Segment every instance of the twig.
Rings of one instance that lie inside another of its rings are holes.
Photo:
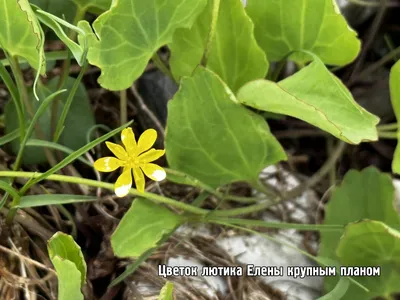
[[[37,267],[52,273],[56,274],[56,271],[34,260],[23,255],[19,253],[14,252],[11,250],[1,245],[0,246],[0,250],[4,252],[17,257],[20,258],[20,259],[30,263],[31,264],[36,266]]]
[[[131,87],[131,90],[133,94],[137,100],[139,105],[140,110],[142,110],[151,120],[157,128],[158,131],[162,136],[163,141],[165,137],[165,131],[163,126],[159,120],[152,111],[148,108],[143,99],[137,90],[134,84]]]
[[[348,85],[350,85],[355,82],[354,81],[355,76],[358,72],[362,66],[367,52],[375,39],[377,33],[386,11],[387,7],[388,0],[381,0],[381,4],[382,6],[375,18],[371,26],[371,28],[368,35],[368,39],[365,42],[360,55],[359,56],[355,64],[352,72],[350,77],[348,81]]]
[[[308,189],[312,187],[320,181],[323,177],[327,175],[334,166],[343,153],[346,147],[346,143],[340,141],[336,148],[332,152],[331,156],[327,160],[323,166],[312,176],[305,182],[299,185],[288,192],[284,194],[284,200],[290,200],[304,193]]]

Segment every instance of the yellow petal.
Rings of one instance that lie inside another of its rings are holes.
[[[135,167],[137,168],[133,168],[134,182],[135,180],[136,189],[140,192],[144,192],[145,183],[145,179],[143,173],[139,167]]]
[[[134,134],[132,128],[128,127],[128,128],[123,129],[121,133],[121,138],[122,142],[125,147],[127,153],[136,153],[137,149],[137,146]]]
[[[147,130],[143,132],[138,141],[137,151],[137,155],[138,155],[151,148],[155,142],[157,138],[157,131],[153,129],[147,129]]]
[[[146,176],[155,181],[161,181],[165,179],[166,177],[166,173],[164,169],[156,164],[149,163],[141,166],[141,168],[145,174]]]
[[[129,169],[127,170],[125,170],[118,178],[116,182],[114,187],[115,193],[118,197],[123,197],[127,195],[132,185],[132,181],[131,170]]]
[[[138,157],[141,164],[142,163],[146,163],[151,162],[156,160],[165,154],[165,150],[161,150],[151,149],[150,150],[142,154]]]
[[[106,142],[106,145],[115,156],[119,159],[124,161],[128,159],[128,156],[124,148],[121,146],[120,145],[109,142]]]
[[[110,172],[115,170],[119,167],[122,166],[122,162],[116,158],[112,157],[103,157],[105,158],[101,158],[95,161],[94,166],[94,167],[97,171],[104,172]]]

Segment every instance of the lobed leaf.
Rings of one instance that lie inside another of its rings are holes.
[[[250,0],[246,8],[248,13],[255,25],[255,36],[259,44],[267,54],[269,59],[273,61],[280,61],[293,51],[307,50],[312,52],[319,56],[325,64],[338,65],[345,65],[353,61],[357,56],[360,50],[361,44],[357,37],[357,33],[349,27],[344,17],[340,12],[335,0],[257,0]],[[290,59],[300,63],[306,62],[310,58],[299,53],[290,56]]]
[[[112,2],[111,9],[98,17],[93,24],[94,34],[90,35],[88,59],[90,63],[99,67],[102,72],[98,80],[102,87],[112,90],[121,90],[127,88],[141,75],[153,54],[162,46],[171,42],[172,36],[176,29],[190,27],[206,4],[206,0],[151,0],[147,1],[137,0],[117,0]],[[86,21],[84,28],[90,26]]]
[[[249,81],[260,78],[264,78],[268,71],[269,64],[263,51],[258,45],[255,39],[253,31],[254,27],[252,22],[245,11],[241,0],[221,0],[215,35],[211,47],[207,67],[221,77],[221,78],[234,93],[243,85]],[[190,76],[196,67],[200,64],[208,37],[211,24],[213,1],[208,1],[207,7],[199,16],[193,26],[189,29],[180,29],[176,31],[173,37],[173,42],[168,45],[171,50],[171,56],[170,60],[171,70],[175,78],[179,79],[183,76]]]
[[[3,0],[0,6],[0,47],[6,51],[12,56],[17,56],[25,58],[28,62],[30,66],[37,70],[42,74],[44,74],[46,69],[45,66],[44,50],[43,45],[44,39],[40,25],[27,0]]]
[[[80,247],[75,242],[72,237],[61,232],[57,232],[48,242],[48,248],[49,256],[56,270],[58,279],[58,300],[83,300],[83,296],[81,292],[81,288],[84,284],[86,280],[87,267],[82,253]]]
[[[379,296],[384,296],[400,292],[400,232],[381,222],[370,220],[349,224],[339,242],[336,252],[343,264],[349,266],[375,266],[380,268],[380,276],[361,276],[356,278],[360,283],[369,288],[370,292],[364,296],[352,289],[351,288],[345,299],[372,299]]]
[[[165,144],[167,158],[171,168],[188,174],[214,188],[235,181],[244,181],[254,182],[263,168],[286,158],[284,151],[277,140],[273,137],[265,120],[260,116],[248,110],[237,102],[234,95],[219,77],[211,71],[199,66],[191,77],[183,77],[179,91],[168,105],[168,119]]]
[[[284,80],[277,83],[266,80],[257,80],[249,83],[240,89],[237,96],[239,101],[244,104],[263,111],[287,115],[300,119],[320,128],[330,133],[336,137],[352,144],[358,144],[364,141],[374,141],[378,139],[376,126],[380,119],[367,111],[355,102],[351,94],[342,82],[326,68],[322,61],[314,55],[314,61],[309,65],[293,75]]]
[[[184,222],[183,218],[164,207],[145,199],[137,198],[133,203],[122,219],[111,237],[111,244],[115,254],[120,257],[138,257],[148,250],[156,246],[163,236],[169,233],[182,223]]]
[[[390,74],[390,79],[389,79],[391,99],[393,110],[395,114],[397,119],[397,123],[400,124],[400,59],[392,68]],[[392,169],[394,173],[400,174],[400,145],[398,144],[395,150],[393,159],[392,164]],[[400,139],[400,132],[398,129],[398,142]]]

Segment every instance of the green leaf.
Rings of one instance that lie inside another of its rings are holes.
[[[368,112],[356,103],[351,94],[342,82],[326,68],[322,61],[315,57],[315,60],[309,65],[290,77],[278,83],[266,80],[257,80],[249,83],[240,89],[237,96],[239,101],[244,104],[260,110],[287,115],[303,120],[328,132],[340,139],[352,144],[357,144],[364,141],[374,141],[378,139],[376,125],[379,121],[379,118]]]
[[[280,61],[292,51],[308,50],[319,56],[325,64],[336,65],[342,66],[352,62],[357,56],[360,50],[360,42],[357,38],[357,33],[349,27],[344,18],[341,14],[335,0],[275,0],[271,1],[259,0],[250,0],[246,8],[248,13],[255,25],[255,35],[259,44],[268,55],[268,58],[273,61]],[[299,52],[290,57],[291,60],[302,63],[310,59]]]
[[[183,77],[180,89],[168,105],[168,119],[165,144],[167,158],[171,168],[188,174],[214,188],[231,182],[244,180],[251,182],[256,181],[261,170],[265,167],[287,158],[284,151],[278,142],[272,135],[266,122],[262,117],[248,110],[237,102],[234,95],[219,77],[212,72],[200,66],[194,73],[193,77]]]
[[[48,242],[48,250],[50,258],[56,270],[58,278],[58,300],[83,300],[83,296],[81,292],[81,288],[84,284],[86,280],[86,275],[87,267],[83,255],[79,246],[75,242],[72,237],[61,232],[57,232]]]
[[[241,0],[221,0],[218,19],[215,36],[212,42],[207,67],[221,77],[221,78],[234,93],[248,81],[265,77],[268,71],[268,62],[263,51],[258,45],[254,37],[253,29],[253,23],[246,14]],[[213,1],[209,0],[206,8],[190,29],[181,29],[177,30],[173,37],[173,42],[168,46],[171,50],[171,56],[170,63],[172,72],[175,78],[179,79],[183,76],[190,76],[196,67],[201,61],[204,52],[204,48],[208,38],[212,16]]]
[[[75,151],[71,149],[54,142],[45,141],[36,139],[31,139],[26,143],[26,147],[40,147],[54,149],[58,150],[67,154],[71,154]],[[78,160],[90,167],[94,167],[92,163],[86,159],[82,157],[78,157],[77,160]]]
[[[173,291],[174,285],[172,282],[168,281],[166,283],[161,290],[160,295],[159,294],[158,300],[173,300]]]
[[[33,7],[34,10],[39,20],[54,31],[54,32],[58,37],[71,51],[78,64],[82,66],[85,62],[88,49],[88,42],[87,37],[92,31],[86,27],[81,24],[81,26],[75,26],[61,19],[56,16],[41,10],[37,7]],[[79,34],[78,39],[80,44],[78,44],[65,33],[61,25],[61,24],[71,29]]]
[[[81,83],[76,93],[65,122],[65,129],[59,141],[60,144],[74,150],[78,149],[87,143],[86,138],[86,133],[95,123],[94,117],[90,105],[87,93],[83,84]],[[16,113],[14,103],[8,102],[5,109],[6,133],[9,133],[20,127],[19,126]],[[36,148],[32,148],[28,151],[25,151],[23,158],[24,164],[35,164],[48,161],[43,149]],[[52,141],[51,130],[51,110],[52,106],[50,104],[43,116],[40,117],[38,123],[43,133],[45,140]],[[45,86],[41,84],[38,87],[38,94],[42,100],[57,90],[57,84],[60,77],[54,77]],[[64,104],[68,96],[68,93],[64,93],[58,96],[59,106],[59,115],[60,115]],[[69,76],[65,82],[64,88],[70,90],[74,83],[75,79]],[[20,145],[18,140],[15,140],[10,143],[13,152],[17,153]],[[35,112],[41,103],[34,99],[31,93],[30,100]],[[41,138],[36,135],[35,130],[32,138]]]
[[[67,204],[94,201],[98,200],[97,197],[91,196],[78,195],[56,194],[46,194],[42,195],[30,195],[21,197],[19,205],[16,206],[16,208],[20,208],[35,207],[53,205]]]
[[[2,48],[12,56],[19,56],[25,58],[28,62],[30,66],[44,74],[46,69],[45,66],[44,50],[43,45],[43,33],[36,17],[32,10],[28,0],[3,0],[0,6],[0,48]]]
[[[91,8],[95,8],[104,11],[108,10],[110,8],[112,1],[113,0],[72,0],[79,8],[80,10],[85,11],[89,10]]]
[[[41,7],[40,8],[40,9],[58,17],[62,18],[66,21],[72,23],[74,19],[74,17],[76,13],[76,5],[73,4],[71,0],[29,0],[29,2],[35,6]]]
[[[123,217],[111,238],[111,244],[116,256],[123,257],[138,257],[146,251],[156,246],[159,241],[164,235],[169,233],[179,225],[184,222],[183,218],[164,207],[145,199],[137,198],[132,204],[130,208]]]
[[[0,146],[2,146],[20,137],[20,130],[18,129],[16,129],[1,137],[0,138]]]
[[[369,288],[370,292],[364,296],[351,289],[344,299],[371,299],[376,297],[389,295],[393,293],[400,292],[400,232],[391,228],[382,222],[368,220],[351,224],[346,227],[345,231],[339,243],[336,253],[344,265],[351,266],[375,266],[380,267],[380,276],[362,276],[356,278],[360,283]]]
[[[350,280],[346,277],[340,277],[340,278],[336,286],[327,294],[317,299],[318,300],[339,300],[343,298],[343,297],[346,293],[350,285]]]
[[[346,174],[341,185],[336,189],[326,207],[326,212],[324,224],[329,225],[344,225],[364,219],[371,219],[384,222],[391,225],[396,225],[400,224],[400,219],[394,208],[394,202],[395,196],[391,176],[381,173],[373,167],[369,167],[360,172],[359,171],[351,170]],[[339,231],[321,232],[321,240],[319,256],[328,257],[333,259],[337,259],[335,251],[343,232]],[[325,287],[327,291],[333,289],[337,282],[337,278],[325,278]],[[351,286],[349,290],[354,290]]]
[[[400,124],[400,59],[392,68],[390,74],[390,81],[389,79],[390,86],[390,90],[392,106],[397,119],[397,123]],[[400,174],[400,144],[398,144],[395,151],[392,163],[392,169],[394,173]],[[400,131],[398,131],[398,140],[400,140]]]
[[[148,1],[136,0],[128,0],[124,1],[113,1],[110,10],[99,16],[93,24],[95,34],[92,34],[89,43],[90,47],[88,58],[91,64],[99,67],[102,72],[98,80],[102,87],[112,90],[120,90],[128,88],[143,72],[153,54],[162,46],[171,42],[173,33],[179,28],[187,28],[191,26],[198,15],[206,5],[206,0],[152,0]],[[86,27],[90,26],[86,21]]]

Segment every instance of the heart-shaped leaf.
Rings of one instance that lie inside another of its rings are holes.
[[[139,0],[128,0],[124,1],[113,1],[110,10],[99,16],[93,24],[96,35],[92,34],[89,43],[90,47],[88,58],[90,63],[99,67],[102,72],[98,80],[102,87],[112,90],[121,90],[127,88],[141,75],[153,54],[162,46],[171,42],[176,29],[190,27],[206,5],[206,0],[151,0],[147,1]]]
[[[11,1],[7,0],[3,0],[0,6],[0,47],[6,51],[12,56],[19,56],[24,58],[28,61],[29,65],[43,74],[46,72],[45,63],[43,43],[44,43],[42,31],[40,25],[27,0],[17,0]]]
[[[264,78],[267,73],[269,64],[262,49],[258,45],[254,37],[253,29],[253,23],[247,15],[240,0],[221,0],[215,36],[211,45],[207,66],[211,70],[221,77],[231,90],[235,92],[243,85],[249,81],[260,78]],[[178,29],[174,35],[173,41],[169,46],[171,50],[171,56],[170,63],[173,76],[178,79],[183,76],[190,76],[195,68],[201,61],[211,25],[213,1],[208,1],[207,7],[197,19],[194,25],[189,29]]]
[[[260,110],[287,115],[303,120],[328,132],[336,137],[349,143],[356,144],[365,141],[374,141],[378,139],[376,126],[379,121],[379,118],[368,112],[356,103],[351,94],[341,81],[326,68],[322,61],[314,56],[314,61],[309,65],[290,77],[278,83],[266,80],[257,80],[249,83],[240,89],[237,96],[239,101],[244,104]]]
[[[329,202],[326,207],[326,212],[324,224],[344,225],[364,219],[370,219],[384,222],[391,225],[400,224],[400,218],[394,208],[395,195],[391,177],[389,175],[381,173],[375,168],[369,167],[360,172],[351,169],[345,176],[341,185],[334,192]],[[332,231],[328,232],[321,232],[321,240],[319,256],[328,257],[334,259],[338,259],[335,252],[343,232],[337,231]],[[328,291],[334,288],[338,280],[335,278],[325,278],[325,287]],[[363,293],[360,289],[351,285],[349,289],[350,293]],[[354,299],[352,297],[343,299]]]
[[[259,44],[264,50],[268,54],[268,58],[273,61],[279,61],[293,51],[307,50],[312,52],[319,56],[325,64],[340,65],[345,65],[353,61],[360,51],[360,42],[357,38],[357,33],[349,27],[336,4],[336,0],[272,0],[268,1],[262,0],[250,0],[246,8],[247,12],[252,19],[255,25],[255,35]],[[302,64],[310,58],[300,53],[296,53],[289,58]]]
[[[148,250],[156,246],[158,242],[165,234],[169,233],[182,223],[185,222],[180,215],[175,214],[166,208],[148,200],[137,198],[132,204],[130,208],[123,217],[111,238],[111,244],[115,254],[120,257],[138,257]]]
[[[202,67],[198,67],[192,77],[183,77],[180,89],[168,105],[168,117],[165,146],[167,158],[171,168],[188,174],[211,186],[215,187],[235,181],[245,181],[254,182],[263,168],[286,158],[284,151],[277,140],[273,137],[265,120],[260,116],[248,110],[237,102],[233,94],[222,80],[213,72]]]
[[[79,246],[75,242],[72,237],[61,232],[57,232],[48,242],[48,248],[49,256],[56,270],[58,279],[58,300],[77,300],[84,299],[80,288],[85,284],[87,267],[83,255]]]
[[[380,272],[379,276],[363,276],[357,277],[357,281],[367,287],[371,291],[362,296],[359,290],[351,287],[345,298],[349,300],[358,299],[372,299],[379,296],[384,296],[400,292],[400,232],[392,228],[381,222],[369,220],[347,225],[343,235],[339,242],[336,253],[344,265],[353,266],[380,267]]]

